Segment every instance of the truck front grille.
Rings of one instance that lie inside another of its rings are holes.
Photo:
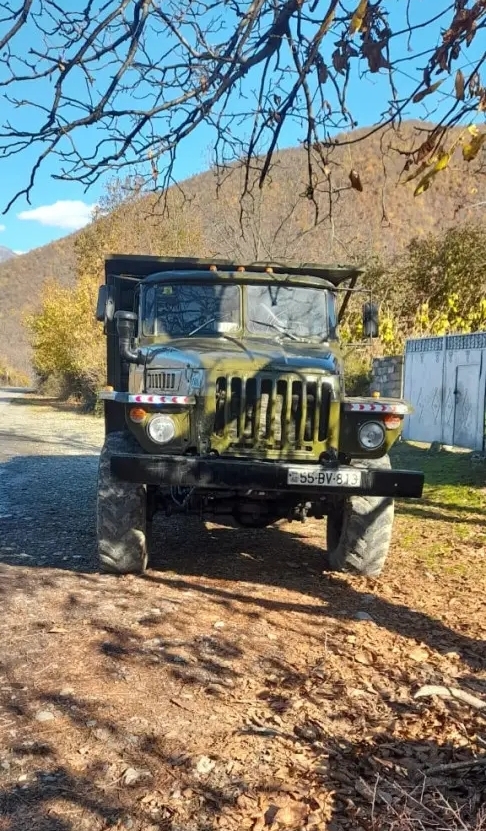
[[[274,449],[303,450],[312,451],[316,442],[325,442],[328,434],[331,385],[321,380],[308,382],[297,376],[268,376],[263,374],[255,377],[220,376],[216,382],[215,422],[214,431],[216,435],[229,439],[231,447],[250,448],[258,445]]]
[[[180,384],[181,372],[177,371],[147,370],[146,373],[146,392],[174,392],[178,390]]]

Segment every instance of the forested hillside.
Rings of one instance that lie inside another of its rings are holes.
[[[378,132],[362,142],[336,148],[328,160],[328,189],[314,194],[314,200],[306,199],[306,154],[298,148],[282,151],[263,192],[253,187],[242,200],[243,169],[232,169],[218,189],[215,172],[208,172],[187,181],[170,195],[168,213],[164,199],[140,196],[134,191],[124,203],[126,193],[120,185],[112,185],[93,225],[44,247],[0,263],[0,285],[2,293],[0,339],[0,361],[24,371],[30,367],[31,355],[24,321],[26,313],[37,310],[47,281],[56,281],[56,290],[74,285],[76,277],[88,274],[94,283],[101,276],[104,253],[149,253],[223,256],[243,260],[289,258],[304,260],[394,264],[394,280],[407,281],[407,275],[397,266],[411,241],[459,227],[467,228],[484,221],[486,193],[484,151],[471,163],[464,160],[459,146],[447,168],[439,173],[426,192],[413,196],[418,179],[404,184],[402,147],[414,137],[418,145],[423,124],[408,121],[399,132]],[[350,184],[350,171],[359,177],[360,190]],[[53,308],[67,302],[54,294]],[[383,287],[378,278],[380,271],[373,269],[372,276]],[[394,292],[404,295],[399,285],[394,284]]]

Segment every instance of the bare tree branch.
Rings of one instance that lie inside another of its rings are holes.
[[[406,168],[433,165],[451,127],[479,122],[486,111],[486,89],[480,77],[486,56],[478,47],[486,29],[486,0],[442,0],[425,16],[420,0],[408,0],[396,27],[396,3],[391,0],[284,0],[71,0],[66,11],[54,0],[0,0],[0,87],[4,92],[3,122],[0,127],[0,164],[16,156],[29,158],[25,182],[8,200],[6,211],[22,196],[29,202],[39,169],[44,166],[58,179],[76,181],[88,188],[107,173],[136,172],[152,189],[162,189],[174,179],[174,163],[187,138],[204,126],[211,132],[215,164],[221,172],[236,161],[247,165],[242,194],[262,185],[270,174],[275,152],[289,128],[298,128],[307,157],[307,197],[314,205],[318,222],[316,192],[323,187],[329,196],[329,211],[336,196],[330,177],[330,156],[339,132],[357,125],[348,103],[350,87],[362,84],[369,74],[388,78],[389,100],[383,102],[383,114],[369,130],[340,141],[350,146],[387,125],[397,125],[406,116],[427,116],[439,106],[438,127],[429,129],[422,145],[406,155]],[[420,31],[420,50],[414,51],[414,35]]]
[[[415,693],[414,699],[437,696],[441,698],[447,698],[456,700],[465,703],[478,711],[486,708],[486,701],[482,700],[468,692],[457,688],[442,686],[427,685],[422,687]]]

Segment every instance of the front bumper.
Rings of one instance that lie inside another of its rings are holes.
[[[348,494],[393,497],[421,498],[425,476],[422,472],[384,469],[362,469],[361,487],[305,485],[289,485],[287,481],[289,469],[297,467],[291,464],[204,457],[113,454],[111,458],[111,473],[121,480],[159,486],[193,487],[211,490],[219,489],[294,492],[300,494]],[[339,471],[356,469],[340,465]]]

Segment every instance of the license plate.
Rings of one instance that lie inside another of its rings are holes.
[[[339,468],[330,470],[322,467],[312,466],[312,467],[303,466],[288,469],[287,484],[301,486],[308,485],[322,487],[336,487],[357,488],[361,487],[362,481],[362,472],[358,470],[341,469]]]

